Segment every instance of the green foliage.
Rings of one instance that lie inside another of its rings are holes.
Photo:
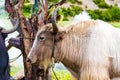
[[[102,10],[101,12],[101,10],[97,10],[91,11],[93,10],[88,10],[88,12],[92,19],[100,19],[101,17]]]
[[[116,6],[115,6],[110,9],[108,9],[108,11],[112,17],[112,21],[116,21],[120,20],[120,8],[119,8]]]
[[[105,21],[119,21],[120,19],[120,8],[116,7],[118,6],[114,6],[105,10],[97,10],[91,11],[93,10],[88,10],[88,12],[91,17],[91,18],[96,19],[101,19]]]
[[[65,1],[70,2],[74,4],[76,1],[74,0],[67,0]]]
[[[29,0],[25,0],[25,3],[29,3]]]
[[[10,71],[10,75],[13,76],[21,70],[24,68],[20,66],[16,66],[18,67],[11,67]]]
[[[66,0],[66,2],[69,2],[75,4],[73,3],[77,3],[82,4],[82,0]],[[49,3],[56,3],[60,1],[61,0],[49,0]]]
[[[56,73],[58,79],[61,80],[71,80],[71,76],[69,72],[65,70],[61,70],[55,69],[55,73]],[[56,80],[55,76],[52,71],[52,80]]]
[[[71,9],[74,14],[73,15],[74,17],[77,13],[78,15],[82,10],[82,8],[78,6],[72,5],[71,6],[72,8]]]
[[[105,21],[111,21],[112,19],[112,17],[109,11],[107,10],[105,11],[103,11],[101,15],[101,18],[99,18]]]
[[[31,12],[32,4],[25,4],[23,7],[22,11],[25,12],[30,13]]]
[[[94,3],[98,5],[98,7],[103,8],[109,8],[110,6],[103,0],[93,0]]]
[[[111,24],[117,28],[120,28],[120,22],[110,22],[110,24]]]
[[[59,11],[59,15],[63,15],[64,19],[64,20],[68,20],[68,17],[72,17],[76,15],[77,14],[79,14],[82,10],[83,9],[79,6],[73,5],[70,6],[72,7],[66,8],[61,8]],[[26,2],[24,5],[22,10],[25,16],[28,17],[31,13],[32,4],[29,3],[28,0],[25,0]],[[49,0],[49,4],[51,4],[59,2],[61,0]],[[74,0],[68,0],[69,2],[73,3],[77,2]],[[81,3],[81,0],[77,0],[78,3]]]
[[[63,16],[63,20],[68,20],[68,17],[72,17],[76,15],[77,14],[79,14],[82,10],[83,9],[79,6],[73,5],[70,6],[72,7],[66,8],[61,8],[59,11],[59,15],[62,15]],[[25,3],[22,10],[25,16],[28,17],[30,16],[31,12],[32,4],[30,4],[28,0],[25,0]],[[52,4],[57,3],[61,0],[49,0],[49,4]],[[76,1],[74,0],[68,0],[65,2],[68,2],[75,3]],[[77,0],[77,1],[77,3],[81,4],[83,2],[81,0]]]
[[[55,70],[55,74],[56,74],[58,79],[61,80],[71,80],[71,76],[70,72],[66,71],[68,70],[63,70],[55,69],[54,72]],[[17,73],[23,69],[24,68],[20,66],[18,67],[11,67],[11,70],[10,75],[13,76]],[[53,72],[52,73],[52,80],[56,80],[56,78]]]
[[[98,4],[102,1],[100,0],[93,0],[93,2],[96,4]]]
[[[117,5],[113,6],[109,6],[109,8],[96,10],[88,10],[88,12],[91,17],[91,18],[96,19],[100,19],[106,21],[119,21],[120,19],[120,15],[119,17],[120,13],[120,8],[117,7]],[[81,7],[74,4],[71,4],[73,5],[69,5],[71,6],[67,8],[62,7],[59,9],[58,14],[62,16],[63,18],[63,20],[69,20],[70,18],[71,17],[72,17],[78,14],[82,11],[82,8]],[[25,16],[28,17],[32,14],[31,13],[32,4],[28,3],[25,3],[22,10]],[[96,4],[101,5],[105,5],[101,8],[104,8],[106,6],[107,8],[105,1],[103,0],[93,0]],[[55,0],[53,1],[51,0],[48,2],[52,2],[56,3],[60,1],[61,0]],[[76,2],[76,0],[67,0],[72,3]],[[77,0],[77,2],[79,2],[82,0]]]
[[[110,6],[104,2],[101,2],[97,5],[101,8],[109,8]]]
[[[69,20],[66,18],[71,17],[75,16],[75,15],[80,13],[82,10],[82,8],[78,6],[72,5],[70,6],[72,7],[66,8],[61,8],[59,11],[59,15],[63,15],[64,16],[64,20]]]
[[[25,16],[28,17],[31,13],[32,4],[27,4],[27,3],[23,6],[22,10]]]
[[[57,3],[61,0],[48,0],[50,4],[51,3]]]

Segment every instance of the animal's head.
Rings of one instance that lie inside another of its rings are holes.
[[[48,64],[47,66],[50,64],[52,55],[54,51],[54,47],[56,42],[58,42],[61,38],[62,40],[62,37],[65,32],[66,31],[60,31],[57,26],[56,23],[56,18],[57,8],[56,8],[53,13],[52,18],[52,24],[48,24],[43,26],[44,27],[40,27],[42,28],[37,32],[36,37],[34,41],[33,45],[28,55],[28,61],[32,63],[33,64],[35,64],[40,65],[40,64],[44,65]]]

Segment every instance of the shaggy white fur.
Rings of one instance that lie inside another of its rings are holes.
[[[31,50],[28,57],[30,58],[32,62],[37,62],[39,66],[40,65],[42,65],[38,63],[43,63],[43,66],[47,67],[50,63],[51,55],[53,46],[55,46],[54,53],[54,57],[56,61],[60,61],[66,66],[73,76],[77,78],[79,80],[109,80],[115,78],[118,80],[120,80],[120,78],[119,79],[115,77],[120,77],[120,33],[120,29],[116,28],[115,28],[111,25],[103,21],[99,20],[88,20],[86,21],[80,21],[74,22],[70,24],[64,29],[66,32],[63,39],[57,42],[56,45],[53,45],[53,36],[54,35],[50,34],[52,25],[50,24],[46,25],[43,27],[42,27],[40,31],[38,31],[35,41]],[[41,42],[40,39],[42,36],[43,40]],[[58,32],[59,33],[63,31]]]

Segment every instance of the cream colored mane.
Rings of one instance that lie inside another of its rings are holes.
[[[90,21],[86,21],[74,22],[66,27],[66,32],[67,32],[64,39],[62,40],[61,44],[59,57],[64,65],[72,72],[72,74],[80,80],[110,80],[110,78],[112,78],[120,76],[120,30],[107,23],[100,20],[95,20],[97,21],[91,20]]]
[[[103,21],[99,20],[90,20],[86,21],[81,21],[73,22],[65,27],[64,29],[59,27],[59,30],[56,35],[52,34],[51,35],[52,28],[53,30],[52,24],[48,24],[41,28],[38,32],[36,37],[32,48],[28,56],[32,63],[36,63],[39,65],[43,65],[45,70],[51,63],[51,59],[52,51],[54,51],[54,57],[56,61],[61,61],[71,73],[77,80],[110,80],[116,78],[115,80],[120,80],[120,35],[120,29],[116,28],[115,28],[111,25]],[[53,45],[53,38],[57,40],[55,42]],[[63,31],[64,33],[65,34],[61,35]],[[58,39],[61,38],[62,36],[62,39]],[[66,34],[65,32],[66,30]],[[49,43],[49,47],[48,45]]]

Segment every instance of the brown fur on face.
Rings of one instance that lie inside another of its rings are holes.
[[[54,57],[56,61],[60,61],[64,64],[74,77],[75,77],[80,80],[109,80],[115,77],[116,77],[120,76],[120,67],[119,69],[120,63],[119,55],[120,57],[120,45],[118,45],[120,42],[120,30],[115,28],[109,24],[99,20],[93,21],[95,20],[92,20],[88,21],[84,21],[76,22],[72,23],[66,27],[62,30],[59,30],[59,31],[56,35],[52,34],[52,24],[45,25],[45,26],[41,28],[38,32],[32,48],[30,52],[28,57],[32,60],[32,63],[36,63],[38,65],[43,65],[45,68],[49,66],[51,62],[51,58],[53,47],[54,46],[55,46],[54,53]],[[56,44],[54,44],[54,40],[53,39],[59,36],[61,36],[60,32],[64,31],[64,38],[60,40],[57,40]],[[44,37],[44,38],[42,41],[41,39]],[[113,71],[114,73],[116,75],[113,75]],[[112,60],[109,58],[112,57]],[[112,64],[112,68],[111,66]]]
[[[37,32],[39,33],[36,34],[35,42],[34,40],[33,47],[32,46],[31,50],[28,56],[29,56],[29,59],[31,59],[31,63],[42,65],[47,68],[48,67],[50,62],[51,62],[51,56],[53,45],[53,37],[52,30],[52,26],[53,25],[49,24],[45,26],[44,26],[40,29],[41,30]],[[45,64],[49,63],[48,64],[48,65]]]

